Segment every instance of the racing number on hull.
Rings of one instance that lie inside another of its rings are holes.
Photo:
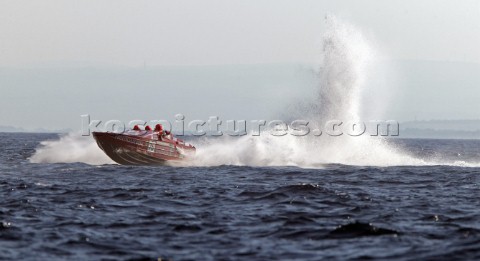
[[[155,142],[149,142],[148,145],[147,151],[153,153],[155,152]]]

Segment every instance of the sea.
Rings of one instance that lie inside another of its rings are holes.
[[[391,260],[480,260],[480,140],[388,139],[389,143],[401,148],[415,158],[431,158],[433,154],[437,160],[433,164],[373,165],[327,163],[315,166],[226,164],[198,166],[124,166],[113,164],[75,162],[75,159],[62,162],[31,160],[40,147],[49,146],[44,141],[60,139],[57,134],[0,133],[0,260],[364,260],[368,259]],[[64,150],[54,156],[60,159],[69,152]]]
[[[198,148],[195,158],[182,164],[159,166],[123,166],[115,164],[99,149],[92,137],[83,137],[78,133],[60,134],[0,133],[0,260],[296,260],[480,260],[480,140],[405,139],[381,136],[371,130],[358,137],[320,135],[324,129],[313,129],[313,135],[301,137],[290,135],[278,137],[271,135],[232,137],[200,137],[187,140]],[[319,65],[313,72],[315,90],[298,98],[290,97],[274,103],[271,98],[283,93],[281,89],[260,89],[241,81],[221,82],[222,87],[232,97],[238,98],[229,90],[240,89],[247,95],[242,101],[247,106],[220,106],[217,101],[211,102],[218,112],[229,115],[228,107],[243,111],[252,104],[257,105],[267,100],[276,106],[267,112],[281,119],[301,119],[312,123],[309,127],[316,128],[329,120],[355,121],[362,119],[389,119],[396,117],[389,110],[407,108],[410,103],[402,103],[393,94],[405,85],[391,77],[381,76],[386,68],[379,63],[385,56],[375,48],[375,41],[356,27],[327,15]],[[191,103],[171,97],[188,112],[200,108],[198,99]],[[182,75],[192,90],[205,90],[194,76]],[[302,83],[292,85],[291,93],[301,93]],[[166,84],[158,84],[160,92],[169,87],[171,82],[162,77]],[[277,80],[280,87],[284,81],[268,74],[265,79]],[[203,97],[223,97],[206,90]],[[261,82],[256,73],[249,81]],[[263,99],[252,99],[263,92]],[[208,78],[208,86],[216,74]],[[435,98],[436,92],[427,97]]]

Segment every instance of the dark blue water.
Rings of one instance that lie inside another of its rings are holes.
[[[293,167],[241,167],[231,166],[186,168],[164,167],[129,167],[114,165],[92,166],[81,163],[65,164],[33,164],[27,161],[41,141],[55,136],[43,134],[0,134],[0,260],[158,260],[303,260],[388,259],[399,260],[480,259],[480,168],[445,166],[419,166],[381,167],[329,165],[322,169],[304,169]],[[446,155],[474,160],[479,156],[480,141],[398,140],[400,144],[419,156]]]

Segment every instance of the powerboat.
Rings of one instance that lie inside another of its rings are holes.
[[[93,136],[96,141],[98,146],[114,161],[119,164],[126,165],[164,165],[170,161],[175,162],[188,160],[194,157],[196,150],[195,146],[187,143],[173,136],[171,132],[162,129],[162,125],[157,124],[153,131],[148,125],[143,130],[137,125],[132,129],[122,133],[110,132],[92,132]]]

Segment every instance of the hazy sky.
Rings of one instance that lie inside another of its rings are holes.
[[[322,56],[322,36],[325,31],[325,15],[334,15],[360,29],[380,52],[385,61],[401,61],[398,68],[373,71],[380,92],[388,93],[397,88],[396,97],[387,110],[387,118],[400,120],[425,119],[479,119],[478,99],[480,94],[480,0],[446,1],[433,0],[425,1],[370,0],[354,1],[285,0],[121,1],[42,1],[0,0],[0,125],[11,125],[29,128],[41,127],[54,128],[79,128],[81,114],[90,113],[93,118],[130,120],[139,118],[147,120],[182,113],[201,118],[218,115],[237,119],[255,114],[252,118],[275,116],[294,99],[310,98],[316,85],[314,77],[294,66],[301,64],[317,64]],[[280,64],[273,66],[214,66],[239,64]],[[168,67],[174,65],[216,65],[208,67]],[[379,100],[382,94],[371,98]]]
[[[145,64],[151,65],[202,64],[237,64],[289,62],[317,62],[319,55],[319,44],[324,24],[323,20],[326,14],[335,14],[358,26],[367,34],[372,34],[390,58],[480,62],[480,0],[447,1],[431,0],[427,1],[383,0],[372,1],[266,0],[243,0],[233,1],[219,0],[187,1],[183,0],[167,1],[115,1],[37,1],[1,0],[0,5],[0,66],[17,66],[72,62],[137,66]]]

